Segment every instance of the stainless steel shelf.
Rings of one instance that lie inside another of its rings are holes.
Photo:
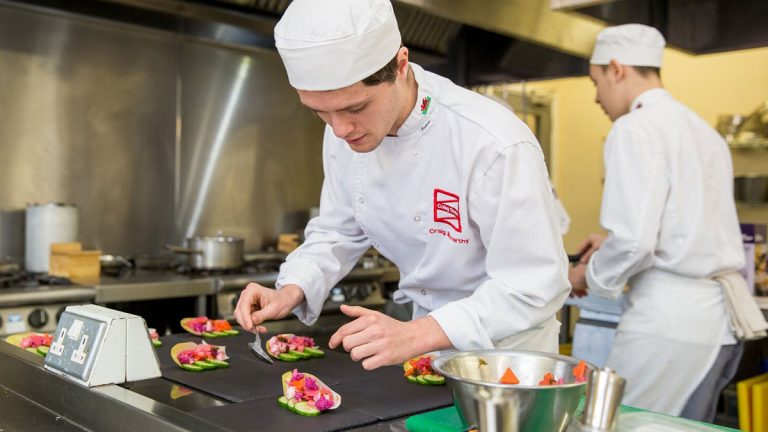
[[[733,150],[768,150],[768,139],[757,139],[755,140],[744,141],[738,142],[732,142],[728,143],[729,147]]]

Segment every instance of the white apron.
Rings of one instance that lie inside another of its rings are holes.
[[[628,380],[622,404],[678,416],[690,396],[711,368],[718,354],[721,345],[736,342],[729,329],[723,298],[722,288],[716,281],[705,279],[693,279],[656,269],[650,269],[639,274],[631,280],[631,288],[628,294],[628,306],[617,329],[614,344],[606,364]]]
[[[553,353],[559,353],[559,334],[561,323],[553,316],[549,319],[539,325],[493,342],[493,347],[497,349],[512,349]],[[428,315],[428,311],[413,303],[413,320]]]

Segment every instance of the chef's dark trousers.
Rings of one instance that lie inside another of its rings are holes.
[[[722,346],[712,367],[705,377],[688,400],[680,415],[682,417],[694,420],[712,423],[715,417],[718,400],[722,391],[729,382],[733,379],[743,353],[743,343]]]

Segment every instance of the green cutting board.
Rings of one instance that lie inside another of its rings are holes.
[[[465,430],[456,409],[454,406],[445,408],[420,414],[409,417],[406,421],[406,428],[411,432],[461,432]],[[685,424],[700,426],[719,431],[736,431],[738,430],[725,427],[683,419],[677,417],[646,411],[631,407],[622,405],[619,410],[619,415],[640,412],[644,413],[671,421],[684,427]],[[576,411],[576,417],[580,416],[583,406],[583,397]]]

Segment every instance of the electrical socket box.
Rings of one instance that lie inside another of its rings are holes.
[[[49,350],[45,360],[45,368],[55,373],[60,374],[88,387],[106,384],[116,384],[152,378],[161,376],[157,355],[151,343],[145,321],[142,317],[94,305],[68,306],[59,321]]]

